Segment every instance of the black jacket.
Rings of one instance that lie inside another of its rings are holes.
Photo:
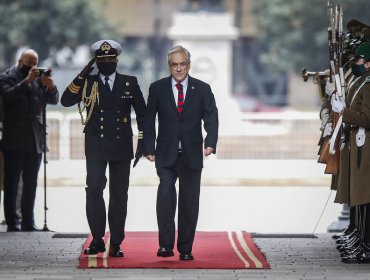
[[[209,85],[199,80],[189,76],[188,84],[183,111],[179,116],[174,98],[170,76],[154,82],[150,87],[144,127],[144,147],[145,155],[155,155],[155,161],[156,167],[168,167],[174,164],[177,158],[179,145],[179,141],[181,141],[182,151],[185,162],[190,169],[201,169],[203,166],[203,150],[202,119],[204,122],[204,128],[207,134],[204,140],[204,147],[213,147],[216,151],[216,146],[218,138],[218,111],[216,105],[214,96]],[[155,118],[158,113],[158,137],[156,138]]]
[[[81,109],[83,105],[81,101],[84,87],[86,81],[86,95],[90,97],[92,90],[94,84],[96,86],[100,97],[95,100],[94,108],[91,103],[87,110],[88,116],[92,108],[91,116],[84,128],[85,138],[85,153],[86,157],[95,157],[99,159],[110,161],[116,160],[125,161],[130,161],[133,157],[133,142],[132,138],[133,134],[131,124],[131,109],[134,108],[136,115],[138,130],[142,132],[142,126],[146,105],[136,77],[116,73],[114,84],[111,93],[106,89],[98,74],[94,75],[90,75],[85,79],[79,79],[77,76],[72,83],[65,90],[61,98],[61,104],[66,107],[74,105],[81,102]]]
[[[28,151],[32,151],[36,148],[38,153],[43,153],[43,136],[42,113],[44,104],[57,104],[59,99],[59,94],[57,88],[50,92],[38,79],[29,84],[26,82],[25,78],[20,75],[19,70],[17,66],[13,66],[0,75],[0,93],[3,99],[4,111],[4,131],[2,145],[2,149],[7,150]]]

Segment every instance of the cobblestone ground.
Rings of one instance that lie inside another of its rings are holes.
[[[272,269],[260,270],[192,270],[156,269],[77,269],[78,258],[84,238],[53,238],[55,233],[51,232],[23,233],[25,232],[14,233],[0,232],[0,279],[116,279],[131,279],[148,280],[159,279],[163,280],[170,279],[255,279],[331,279],[335,280],[348,279],[370,279],[370,265],[358,264],[350,265],[341,263],[338,252],[336,251],[334,242],[329,234],[321,234],[316,238],[255,238],[256,243],[266,255]]]

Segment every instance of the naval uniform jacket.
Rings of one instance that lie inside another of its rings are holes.
[[[349,206],[355,206],[370,203],[370,171],[369,173],[370,167],[370,72],[366,72],[360,80],[365,83],[360,89],[357,94],[353,93],[352,101],[350,107],[346,107],[343,112],[343,122],[351,126],[350,139],[350,175]],[[356,142],[356,137],[359,127],[362,127],[366,129],[366,139],[361,152],[361,163],[359,168],[357,164],[359,151]]]
[[[216,105],[214,96],[209,85],[199,80],[189,76],[186,95],[182,114],[178,113],[173,93],[171,80],[172,76],[156,81],[150,85],[144,129],[144,155],[155,155],[155,164],[157,168],[172,166],[178,157],[179,143],[181,141],[182,154],[185,164],[191,169],[202,169],[203,165],[203,151],[202,120],[204,121],[204,128],[207,134],[204,140],[204,147],[212,147],[216,152],[216,146],[218,138],[218,111]],[[155,120],[158,114],[158,135],[156,139]]]
[[[86,81],[86,95],[90,96],[94,84],[98,86],[99,98],[96,98],[94,106],[90,105],[87,109],[87,116],[92,109],[91,117],[85,126],[83,131],[85,134],[85,157],[94,157],[100,160],[109,161],[130,161],[133,157],[133,142],[132,138],[133,134],[131,124],[131,109],[134,108],[136,115],[138,130],[142,132],[142,124],[146,105],[136,77],[116,73],[113,87],[111,93],[104,85],[98,74],[94,75],[90,75],[85,79],[79,79],[77,76],[74,80],[64,92],[61,99],[61,104],[66,107],[74,105],[82,101],[82,94]]]
[[[59,99],[59,94],[57,88],[52,91],[47,90],[47,88],[41,84],[40,80],[35,80],[29,83],[20,75],[19,70],[17,66],[13,66],[0,75],[0,92],[3,99],[4,111],[4,133],[2,141],[2,150],[8,150],[30,152],[35,150],[35,145],[38,154],[43,153],[43,136],[42,113],[44,104],[57,104]]]

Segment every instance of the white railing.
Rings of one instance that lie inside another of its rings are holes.
[[[222,123],[220,116],[220,131],[217,152],[217,158],[222,159],[315,159],[317,156],[318,142],[320,135],[320,122],[318,112],[274,112],[272,113],[262,112],[256,113],[243,113],[241,120],[229,121],[231,123]],[[80,115],[76,112],[52,112],[47,113],[48,127],[48,134],[49,158],[55,160],[84,159],[84,136],[82,132],[83,126],[80,121]],[[132,117],[133,123],[134,141],[136,141],[137,128],[136,130],[135,113]],[[235,126],[233,133],[229,133],[230,128],[226,134],[224,128],[229,128]]]

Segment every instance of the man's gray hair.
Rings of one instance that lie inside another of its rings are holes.
[[[183,53],[185,56],[186,62],[189,63],[190,63],[190,60],[191,56],[188,50],[180,45],[176,46],[175,46],[168,52],[167,56],[168,60],[168,64],[170,64],[171,60],[170,62],[171,56],[175,53]]]

